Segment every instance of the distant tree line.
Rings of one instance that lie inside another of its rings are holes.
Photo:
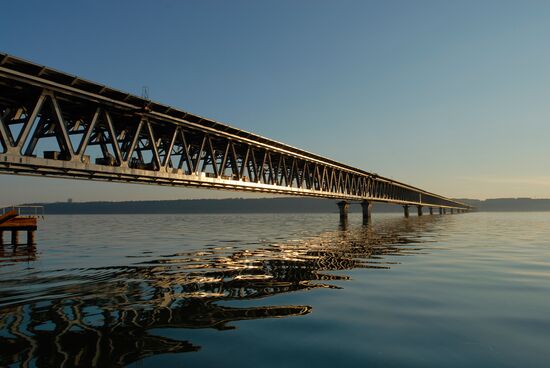
[[[226,199],[201,199],[179,200],[144,201],[104,202],[75,202],[39,203],[45,207],[45,214],[97,214],[170,213],[281,213],[334,213],[338,211],[335,200],[326,199],[291,197],[282,197],[280,198],[269,198],[247,199],[240,198]],[[482,200],[458,199],[460,201],[475,206],[477,211],[550,211],[550,199],[512,198]],[[377,212],[402,212],[401,206],[375,202],[373,210]],[[349,212],[360,212],[362,207],[358,205],[352,205]]]

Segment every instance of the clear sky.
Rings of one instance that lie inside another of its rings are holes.
[[[368,170],[452,197],[486,198],[501,197],[550,197],[550,1],[312,1],[208,1],[4,1],[0,26],[0,50],[138,95],[148,85],[150,98]],[[171,199],[245,196],[239,193],[0,175],[0,204],[34,201]]]

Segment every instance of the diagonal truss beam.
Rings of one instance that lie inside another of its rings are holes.
[[[60,77],[61,73],[17,59],[1,53],[0,58],[4,62],[0,67],[0,140],[5,149],[0,155],[0,172],[7,173],[132,182],[153,183],[161,185],[179,185],[356,200],[373,200],[402,204],[428,205],[452,208],[469,208],[464,204],[418,188],[364,171],[249,133],[200,117],[79,79]],[[44,160],[35,152],[36,140],[55,136],[64,155],[57,159]],[[87,163],[84,154],[89,146],[101,146],[95,163]],[[18,137],[11,137],[10,125],[23,123]],[[109,154],[105,143],[112,143],[115,162],[106,159]],[[29,112],[18,117],[13,111]],[[151,164],[144,162],[145,157],[151,157]],[[72,146],[78,135],[82,137]],[[173,156],[179,156],[178,164]]]

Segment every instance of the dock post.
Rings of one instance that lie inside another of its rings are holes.
[[[422,216],[423,214],[423,207],[419,205],[418,207],[417,205],[417,210],[418,216]]]
[[[11,244],[14,245],[14,246],[18,244],[18,235],[19,235],[17,230],[12,230],[11,237]]]
[[[432,215],[433,215],[433,207],[430,207],[429,210],[429,214]]]
[[[340,216],[340,221],[343,222],[347,221],[348,217],[349,203],[346,201],[341,201],[337,203],[337,204],[339,208]]]
[[[370,201],[363,200],[361,203],[362,208],[363,212],[363,225],[367,225],[369,224],[371,220],[372,204]]]
[[[405,205],[403,206],[404,210],[404,217],[408,218],[409,216],[409,206],[407,205]]]
[[[27,233],[27,245],[32,246],[34,243],[35,245],[35,231],[33,230],[28,230]]]

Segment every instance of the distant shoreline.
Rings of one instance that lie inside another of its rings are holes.
[[[222,214],[257,213],[337,213],[336,200],[328,199],[289,197],[281,197],[279,198],[261,198],[203,199],[161,200],[110,202],[99,201],[95,202],[73,202],[33,203],[33,205],[43,205],[46,214],[184,214],[211,214],[218,213]],[[460,201],[475,206],[477,211],[484,212],[531,212],[550,211],[550,199],[512,198],[482,200],[458,199]],[[374,203],[373,211],[381,213],[402,212],[401,206],[382,203]],[[360,212],[362,207],[358,205],[352,205],[349,212]]]

